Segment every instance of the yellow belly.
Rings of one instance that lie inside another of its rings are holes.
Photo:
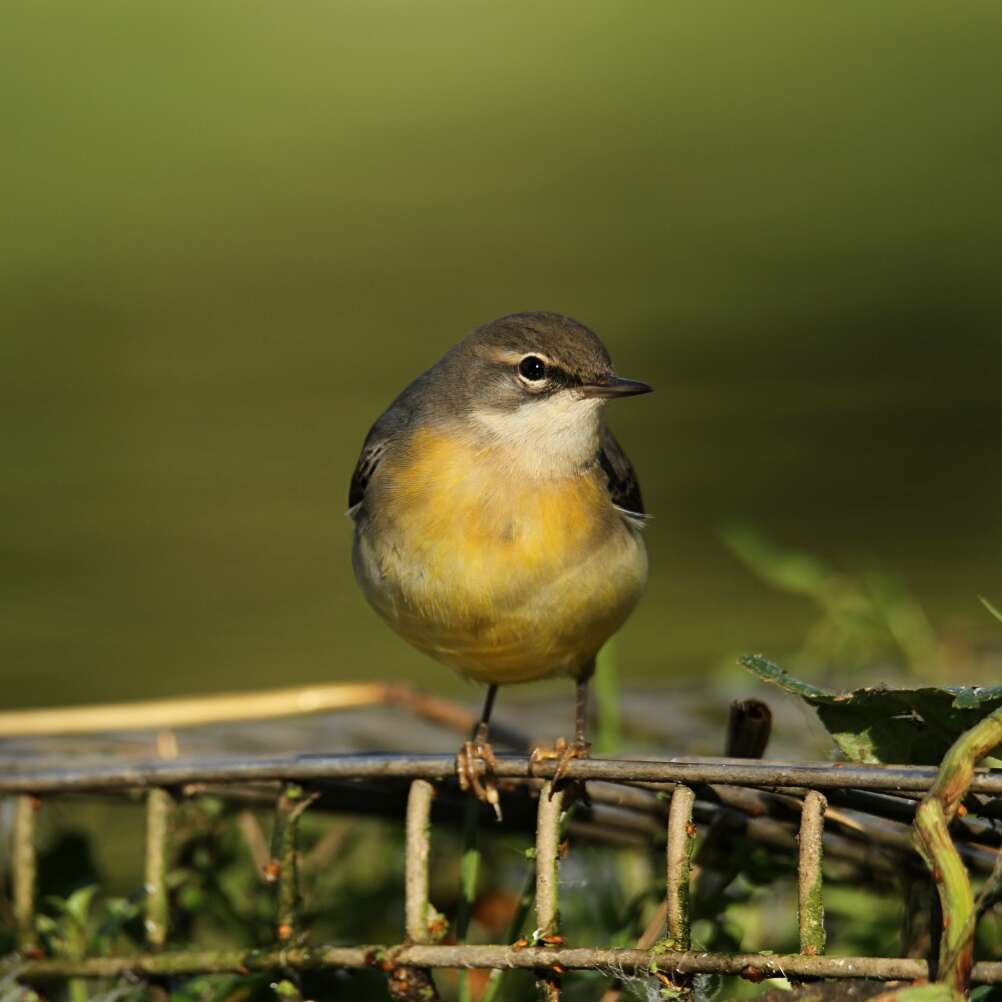
[[[544,481],[517,476],[498,449],[486,452],[457,437],[423,431],[394,463],[381,466],[369,489],[374,491],[370,516],[356,532],[354,562],[356,574],[369,601],[394,629],[415,646],[473,678],[490,683],[508,683],[583,671],[608,637],[620,627],[638,599],[646,578],[646,554],[639,534],[612,505],[599,471]]]

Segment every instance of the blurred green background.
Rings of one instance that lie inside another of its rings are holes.
[[[768,589],[723,546],[717,531],[734,519],[842,567],[871,561],[898,573],[940,631],[992,630],[975,595],[1002,597],[1002,373],[1001,6],[994,2],[773,3],[603,2],[130,3],[7,3],[1,14],[0,405],[3,451],[0,514],[0,675],[7,705],[22,706],[367,677],[419,679],[437,689],[472,692],[394,637],[366,607],[350,575],[346,486],[365,431],[393,395],[472,326],[505,312],[539,307],[570,313],[600,332],[624,374],[654,382],[656,395],[613,406],[612,421],[638,468],[650,511],[651,587],[617,646],[627,682],[702,673],[737,651],[795,649],[814,614],[806,600]]]

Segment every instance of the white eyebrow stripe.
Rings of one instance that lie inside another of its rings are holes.
[[[516,352],[503,349],[491,352],[491,356],[495,361],[506,363],[515,364],[527,357],[533,356],[539,358],[545,363],[549,365],[554,364],[551,358],[547,355],[539,351],[530,351]]]

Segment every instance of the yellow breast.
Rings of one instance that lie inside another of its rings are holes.
[[[424,429],[374,478],[369,520],[356,537],[355,570],[368,598],[395,629],[416,646],[472,676],[488,682],[509,682],[580,670],[631,611],[646,578],[646,556],[638,532],[627,525],[612,504],[598,469],[552,479],[526,478],[499,446],[483,446],[463,436]]]
[[[476,592],[504,590],[506,576],[515,572],[520,581],[549,572],[577,557],[606,523],[610,508],[603,486],[596,476],[580,475],[547,481],[528,481],[513,470],[499,447],[478,449],[473,443],[442,434],[420,432],[402,462],[388,471],[391,517],[431,573],[461,571],[459,586]]]

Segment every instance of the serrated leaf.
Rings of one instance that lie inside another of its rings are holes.
[[[949,748],[959,736],[1002,704],[1002,686],[984,687],[925,687],[910,689],[883,687],[864,688],[842,693],[822,689],[798,679],[760,655],[742,657],[740,663],[762,680],[800,697],[813,706],[822,722],[845,757],[851,761],[866,763],[938,764]]]

